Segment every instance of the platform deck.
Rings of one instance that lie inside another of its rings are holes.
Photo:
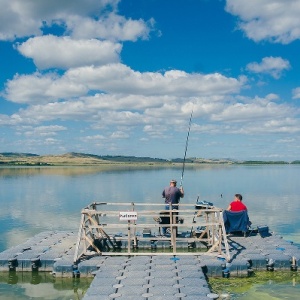
[[[290,241],[286,241],[283,237],[273,234],[262,238],[259,234],[252,234],[248,237],[229,235],[228,240],[231,259],[228,263],[223,257],[210,256],[206,254],[194,256],[192,251],[175,255],[167,252],[162,255],[155,255],[150,250],[149,255],[138,256],[138,251],[129,256],[105,255],[92,255],[80,261],[78,265],[74,265],[73,259],[76,242],[76,236],[75,232],[57,231],[50,231],[38,234],[24,243],[6,250],[0,253],[0,271],[23,272],[50,272],[57,277],[94,277],[90,287],[84,296],[84,300],[99,299],[100,294],[102,299],[216,299],[217,295],[212,293],[207,282],[208,277],[245,277],[261,270],[277,271],[286,270],[297,271],[300,260],[300,249]]]

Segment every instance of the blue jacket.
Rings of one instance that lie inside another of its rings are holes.
[[[244,210],[239,212],[235,212],[224,210],[223,212],[223,216],[226,233],[230,233],[232,232],[239,231],[246,232],[251,224],[248,214],[247,210]]]

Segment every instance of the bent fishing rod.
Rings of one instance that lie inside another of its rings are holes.
[[[188,145],[189,136],[191,127],[192,116],[193,114],[193,110],[192,110],[189,121],[189,125],[188,130],[186,141],[185,150],[183,162],[183,164],[181,178],[180,187],[182,187],[184,173],[185,165],[187,151]]]

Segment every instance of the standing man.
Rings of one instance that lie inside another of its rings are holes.
[[[170,182],[170,186],[166,187],[163,191],[162,193],[162,197],[165,198],[166,209],[169,209],[170,204],[172,204],[172,209],[178,209],[178,205],[175,204],[178,204],[180,202],[180,198],[183,198],[184,196],[184,191],[182,187],[180,187],[180,189],[175,185],[177,185],[177,181],[175,180],[171,180]]]
[[[168,210],[170,209],[170,204],[172,210],[178,210],[178,205],[180,201],[181,200],[179,199],[184,197],[184,192],[183,187],[178,188],[176,185],[177,185],[177,181],[175,180],[171,180],[170,183],[170,185],[164,189],[162,193],[162,197],[165,198],[165,209]],[[163,227],[163,234],[165,234],[167,228],[165,227]],[[179,213],[175,213],[173,214],[177,214]]]

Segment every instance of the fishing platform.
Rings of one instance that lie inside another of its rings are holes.
[[[291,241],[287,241],[283,237],[270,232],[268,226],[251,226],[247,232],[230,234],[226,233],[222,209],[214,207],[211,203],[203,201],[195,204],[179,204],[178,210],[166,210],[161,204],[137,203],[113,203],[95,202],[82,209],[80,223],[78,232],[60,231],[43,232],[18,245],[0,253],[0,272],[50,272],[56,277],[94,277],[92,283],[84,296],[83,300],[106,299],[199,299],[218,299],[219,295],[213,293],[209,286],[209,277],[248,277],[259,271],[286,271],[297,272],[300,258],[300,249]]]

